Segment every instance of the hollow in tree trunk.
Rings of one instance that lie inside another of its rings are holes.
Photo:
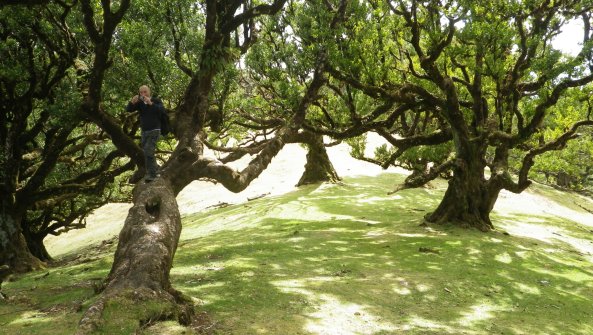
[[[323,182],[336,182],[341,180],[334,168],[329,158],[323,142],[323,137],[320,135],[312,135],[310,139],[306,144],[308,149],[306,160],[305,170],[296,186],[298,186]]]

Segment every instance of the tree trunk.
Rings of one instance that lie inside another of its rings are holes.
[[[449,185],[444,196],[436,210],[425,217],[427,222],[441,224],[449,223],[468,228],[476,228],[484,232],[492,230],[493,226],[491,221],[489,215],[492,210],[500,192],[499,188],[491,188],[484,176],[484,167],[480,162],[483,160],[479,157],[474,157],[471,159],[458,159],[452,179],[449,181]]]
[[[165,178],[158,178],[149,184],[143,183],[137,185],[134,191],[133,206],[130,210],[120,235],[113,265],[101,297],[85,314],[80,322],[78,334],[86,334],[94,332],[101,323],[108,320],[101,320],[101,315],[110,301],[127,300],[138,305],[154,303],[160,306],[158,318],[177,318],[181,324],[188,324],[194,311],[191,303],[174,290],[170,284],[169,273],[177,246],[181,230],[181,220],[174,191]],[[139,320],[155,320],[155,315],[150,315],[149,311],[143,310]]]
[[[570,188],[571,185],[573,181],[573,177],[567,173],[562,171],[556,175],[556,185],[562,187],[566,188]]]
[[[29,249],[21,230],[19,217],[7,212],[4,205],[0,214],[0,265],[9,265],[11,273],[22,273],[42,268],[46,265],[32,254]]]
[[[25,239],[27,245],[32,255],[33,255],[43,262],[51,261],[52,259],[47,250],[43,242],[46,235],[31,233],[33,232],[27,232],[26,227],[23,231],[23,235]]]
[[[320,135],[313,135],[311,140],[306,143],[308,150],[306,158],[307,159],[304,172],[296,186],[326,182],[336,182],[341,180],[334,168],[327,154],[327,152],[323,142],[323,137]]]

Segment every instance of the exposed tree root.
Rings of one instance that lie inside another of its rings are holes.
[[[474,228],[479,230],[483,232],[488,232],[494,230],[494,227],[490,219],[477,214],[460,213],[456,213],[438,214],[436,211],[426,215],[424,218],[428,223],[444,225],[442,224],[452,224],[460,227],[469,229]]]
[[[176,291],[169,292],[165,291],[155,291],[145,288],[132,290],[125,290],[108,294],[103,294],[85,313],[79,323],[78,329],[76,334],[81,335],[92,334],[98,330],[103,329],[107,330],[124,322],[128,325],[133,324],[137,325],[137,329],[145,328],[159,321],[174,320],[185,326],[191,326],[194,321],[195,313],[193,305],[189,299]],[[119,312],[124,311],[125,316],[121,318],[106,318],[105,315],[109,309],[113,309],[112,313],[116,314]]]

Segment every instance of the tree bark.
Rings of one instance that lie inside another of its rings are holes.
[[[556,176],[556,185],[562,187],[566,188],[570,188],[571,185],[574,179],[572,176],[565,172],[561,171]]]
[[[0,265],[8,265],[10,273],[22,273],[42,268],[46,265],[31,253],[24,238],[20,224],[20,218],[7,212],[4,205],[0,216]]]
[[[334,183],[341,180],[334,168],[332,163],[329,158],[324,144],[322,135],[314,134],[306,144],[308,149],[308,152],[306,158],[305,170],[296,186],[326,182],[330,182]]]
[[[181,230],[181,220],[174,192],[168,181],[163,178],[159,178],[148,184],[143,183],[136,186],[133,199],[134,205],[130,210],[124,226],[119,236],[119,241],[115,256],[114,263],[106,282],[106,286],[99,301],[89,308],[81,320],[79,325],[78,334],[87,334],[95,331],[101,321],[101,315],[108,301],[123,298],[144,303],[151,301],[162,305],[164,310],[159,312],[169,318],[177,318],[181,324],[188,324],[191,320],[193,313],[192,303],[171,287],[169,275]],[[140,321],[154,318],[148,314],[140,317]]]
[[[112,269],[108,277],[109,285],[106,289],[106,294],[113,290],[135,286],[143,286],[156,290],[169,290],[171,286],[169,280],[169,273],[181,230],[181,220],[174,193],[169,184],[163,179],[159,179],[152,183],[139,185],[134,194],[134,205],[130,210],[127,220],[119,236],[119,242]],[[126,274],[131,274],[131,278],[123,280]],[[153,261],[158,258],[158,262]]]
[[[449,185],[444,196],[436,210],[425,217],[425,220],[431,223],[442,224],[450,223],[467,228],[476,228],[485,232],[493,229],[493,225],[490,219],[489,215],[492,210],[500,192],[500,188],[493,188],[484,177],[484,165],[479,162],[484,160],[480,157],[473,157],[469,159],[457,159],[454,170],[453,177],[449,180]]]
[[[47,262],[53,260],[51,256],[48,252],[43,242],[46,235],[38,234],[30,232],[27,232],[26,227],[23,231],[23,236],[26,242],[28,248],[33,256],[34,256],[43,262]]]

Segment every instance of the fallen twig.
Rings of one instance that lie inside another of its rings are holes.
[[[249,201],[252,201],[257,199],[262,198],[270,194],[269,192],[267,193],[261,194],[254,197],[249,198],[248,196],[247,200]]]

